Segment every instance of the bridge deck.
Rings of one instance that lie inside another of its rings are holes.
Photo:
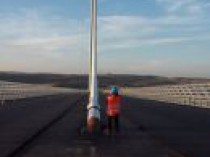
[[[177,106],[173,104],[166,104],[134,98],[125,97],[121,120],[122,128],[122,134],[118,136],[110,137],[103,135],[94,138],[90,138],[78,134],[78,130],[85,117],[85,107],[87,100],[84,100],[74,106],[75,100],[80,96],[76,95],[46,96],[48,97],[24,99],[3,107],[0,111],[0,156],[5,157],[27,138],[33,134],[37,129],[44,125],[63,110],[72,105],[72,110],[67,114],[38,136],[21,151],[17,156],[46,157],[59,156],[63,157],[68,156],[128,156],[163,157],[167,156],[176,157],[184,156],[197,157],[208,157],[210,153],[209,149],[210,143],[210,137],[209,133],[210,129],[210,110],[186,106]],[[104,97],[101,97],[101,104],[104,104]],[[104,114],[101,119],[105,120]]]

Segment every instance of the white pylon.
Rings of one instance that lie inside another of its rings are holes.
[[[98,101],[98,90],[97,71],[97,0],[91,0],[91,24],[90,43],[90,71],[89,76],[90,74],[89,86],[90,94],[88,108],[87,106],[88,111],[87,122],[87,126],[89,131],[94,131],[95,128],[97,128],[100,122],[100,107]]]

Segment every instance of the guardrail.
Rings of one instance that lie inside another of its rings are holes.
[[[205,83],[207,84],[195,84],[175,85],[168,85],[151,87],[133,88],[124,88],[122,92],[126,95],[142,98],[147,99],[160,101],[164,102],[180,104],[187,105],[197,106],[201,107],[210,108],[210,83]]]
[[[0,81],[0,103],[3,104],[7,100],[14,100],[24,98],[35,97],[49,95],[59,94],[66,93],[85,92],[86,92],[85,90],[81,90],[64,88],[51,87],[50,85],[40,85],[26,84],[14,82],[10,82]]]

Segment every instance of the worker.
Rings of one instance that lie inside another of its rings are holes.
[[[106,100],[107,108],[106,112],[108,121],[108,133],[111,135],[113,132],[113,126],[115,131],[117,133],[119,133],[120,130],[119,125],[119,121],[121,109],[122,97],[119,93],[119,88],[116,86],[112,86],[110,90],[109,95],[108,95]]]

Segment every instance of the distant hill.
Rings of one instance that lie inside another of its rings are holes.
[[[136,75],[116,74],[109,74],[105,75],[99,75],[99,86],[102,87],[107,87],[113,85],[117,85],[125,87],[142,87],[147,86],[166,85],[182,84],[191,83],[201,83],[210,82],[210,79],[196,78],[172,78],[156,76],[140,76]],[[85,89],[88,85],[88,75],[66,74],[33,74],[29,73],[7,72],[0,72],[0,80],[15,82],[18,82],[34,84],[50,84],[54,86],[62,87],[81,88]]]

